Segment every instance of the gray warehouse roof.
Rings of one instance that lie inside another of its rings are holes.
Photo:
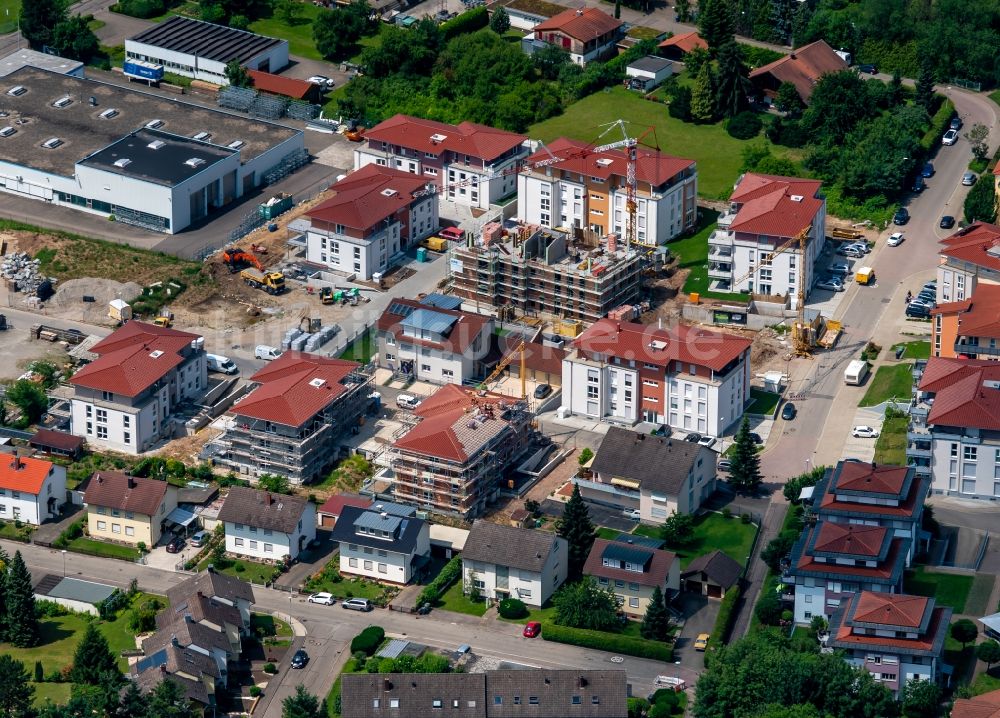
[[[52,588],[42,588],[50,583],[48,575],[36,587],[35,591],[50,598],[59,598],[79,601],[95,605],[99,604],[105,600],[117,589],[113,586],[63,576]]]
[[[272,47],[285,41],[245,31],[181,16],[175,16],[166,21],[155,25],[127,40],[180,53],[184,53],[211,60],[227,63],[234,59],[244,63]]]
[[[176,185],[203,171],[212,165],[235,153],[235,150],[155,130],[144,129],[131,134],[86,158],[79,164],[126,176],[166,185]]]
[[[211,132],[208,142],[224,147],[237,140],[245,142],[239,151],[243,162],[256,157],[299,133],[296,129],[179,101],[129,88],[24,66],[0,80],[0,115],[0,128],[11,127],[17,131],[12,136],[0,136],[0,161],[68,177],[74,176],[76,163],[156,121],[156,130],[173,135],[191,137],[202,132]],[[58,138],[62,141],[56,148],[46,149],[40,146],[51,138]],[[59,108],[52,104],[69,97],[69,103]],[[24,88],[24,92],[10,93],[16,88]],[[89,103],[91,96],[96,101],[96,106]]]
[[[20,49],[0,60],[0,77],[4,77],[13,72],[27,66],[48,70],[62,74],[68,74],[81,71],[83,67],[82,62],[29,49]]]

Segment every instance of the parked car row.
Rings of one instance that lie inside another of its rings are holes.
[[[936,280],[932,280],[924,285],[914,297],[911,293],[908,293],[905,315],[911,318],[930,318],[930,313],[936,306],[936,297],[937,285]]]

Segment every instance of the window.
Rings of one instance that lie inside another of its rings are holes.
[[[96,513],[100,515],[106,515],[107,511],[108,510],[104,507],[100,507],[100,506],[96,508]]]
[[[349,566],[353,568],[357,568],[358,566],[358,559],[356,558],[350,558],[349,561]]]
[[[432,699],[432,708],[438,709],[442,708],[442,700],[440,699]]]
[[[364,563],[364,570],[372,570],[373,566],[373,562],[370,560],[365,560]]]
[[[638,597],[629,597],[629,606],[632,608],[638,608],[639,606],[639,601]]]
[[[130,432],[125,431],[123,435],[123,443],[126,444],[130,444],[131,442],[131,436]]]
[[[386,574],[387,572],[387,564],[383,563],[378,563],[377,570],[379,573]]]
[[[378,550],[376,554],[380,557],[387,557],[387,552],[384,550]]]
[[[244,539],[238,537],[234,539],[234,545],[237,546],[244,546]]]
[[[571,703],[574,705],[581,705],[581,696],[577,695],[573,695],[571,699]]]
[[[395,698],[390,698],[389,705],[390,708],[399,708],[399,699]]]
[[[426,372],[430,372],[431,370],[431,365],[427,364],[421,364],[421,371]]]
[[[121,532],[121,525],[113,522],[112,527],[112,533],[116,534],[120,534]]]
[[[244,529],[244,525],[240,523],[235,523],[234,526],[236,530],[242,530]]]
[[[494,695],[494,705],[502,705],[503,701],[502,696],[498,695]]]
[[[134,536],[134,527],[130,526],[125,526],[125,535],[128,536]]]
[[[99,425],[97,428],[97,438],[106,440],[108,437],[108,430],[106,426]]]
[[[594,695],[596,696],[592,696],[592,705],[599,705],[600,701],[599,696]]]
[[[364,547],[363,552],[367,555],[372,555],[374,550],[370,547]]]
[[[97,524],[97,529],[100,531],[106,531],[107,529],[107,523],[104,521],[98,521]]]
[[[536,696],[529,696],[529,704],[532,705],[538,705],[539,703],[539,698]]]
[[[372,704],[373,704],[373,708],[377,708],[376,709],[380,707],[380,699],[375,698],[377,699],[373,699]]]
[[[516,695],[513,698],[513,704],[515,705],[519,705],[521,704],[521,700],[520,696]]]
[[[264,536],[272,536],[273,532],[272,530],[268,529],[264,529],[263,532]]]

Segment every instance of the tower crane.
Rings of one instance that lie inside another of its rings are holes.
[[[637,138],[630,138],[625,126],[627,121],[620,119],[606,125],[605,129],[598,138],[602,137],[616,128],[620,129],[625,139],[604,147],[610,148],[615,147],[624,147],[626,151],[626,214],[627,218],[626,229],[626,248],[633,246],[637,241],[637,211],[638,207],[637,192],[637,149],[639,142],[652,132],[655,138],[655,127],[649,127]],[[658,142],[654,148],[659,150]]]
[[[519,366],[520,371],[521,395],[522,400],[527,400],[526,387],[526,340],[522,339],[518,346],[499,361],[492,373],[479,385],[479,389],[487,389],[489,384],[495,380],[512,362],[515,356],[519,356],[520,365]]]
[[[777,247],[770,254],[767,265],[761,263],[733,281],[731,286],[734,290],[742,283],[770,264],[774,257],[798,247],[802,260],[802,271],[798,272],[797,307],[796,322],[792,333],[793,351],[796,356],[810,358],[812,349],[805,320],[805,276],[804,267],[806,259],[806,247],[810,228],[806,227],[795,236],[787,240]]]

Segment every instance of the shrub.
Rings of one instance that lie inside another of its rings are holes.
[[[502,618],[513,619],[519,619],[527,616],[529,612],[525,604],[518,599],[508,598],[501,601],[498,606],[498,613]]]
[[[480,6],[459,14],[459,15],[443,23],[440,27],[441,34],[445,42],[461,34],[471,33],[488,26],[489,22],[488,12],[485,6]]]
[[[732,510],[728,507],[724,507],[721,512],[722,517],[727,520],[732,518]]]
[[[926,153],[937,147],[941,137],[949,126],[951,120],[955,115],[955,109],[953,103],[949,100],[945,100],[934,114],[932,118],[928,129],[924,134],[920,141],[921,148]]]
[[[67,608],[53,601],[45,600],[36,600],[35,605],[35,613],[37,618],[48,618],[64,616],[69,614],[70,612]]]
[[[418,598],[417,605],[420,606],[426,603],[431,603],[435,601],[461,577],[462,567],[462,561],[460,557],[456,556],[449,561],[442,569],[434,580],[423,589]]]
[[[254,698],[259,697],[262,693],[262,689],[256,685],[252,685],[249,689],[249,695]]]
[[[262,669],[265,673],[273,675],[277,673],[277,666],[273,663],[269,662],[264,665]]]
[[[583,448],[578,457],[578,462],[580,466],[585,465],[594,455],[593,451],[588,447]]]
[[[758,114],[750,111],[744,111],[731,118],[727,123],[726,129],[729,135],[737,139],[748,140],[757,136],[761,131],[763,124]]]
[[[600,631],[572,628],[547,623],[541,635],[545,640],[646,658],[667,662],[672,662],[673,651],[671,647],[655,641],[612,634]]]
[[[110,7],[110,11],[137,18],[146,19],[163,14],[167,8],[167,6],[164,0],[121,0]]]
[[[740,517],[742,523],[745,524],[750,524],[752,519],[751,515],[748,513],[742,513]]]
[[[351,653],[362,652],[367,656],[373,655],[385,639],[385,632],[383,628],[379,626],[369,626],[354,638],[351,643]]]
[[[714,646],[721,646],[726,644],[734,620],[736,616],[735,607],[739,599],[741,591],[739,585],[735,585],[726,591],[725,595],[721,602],[712,633],[709,641],[709,645]]]

